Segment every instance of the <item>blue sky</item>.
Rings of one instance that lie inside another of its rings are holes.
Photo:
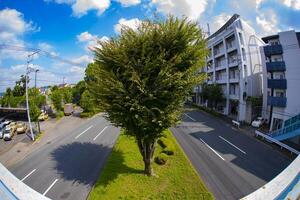
[[[104,40],[110,37],[119,36],[120,24],[129,26],[133,28],[137,26],[140,21],[146,18],[150,18],[157,14],[163,16],[170,14],[178,16],[186,15],[193,20],[197,20],[200,26],[206,29],[206,23],[209,23],[212,31],[217,30],[232,14],[237,13],[254,28],[259,36],[264,36],[291,29],[300,30],[300,0],[25,0],[0,0],[0,45],[10,45],[4,49],[0,49],[0,92],[13,85],[20,75],[25,73],[26,52],[14,51],[12,46],[38,48],[65,59],[70,60],[75,64],[69,64],[41,55],[35,57],[32,63],[32,67],[41,69],[38,75],[38,86],[57,84],[65,77],[66,82],[74,83],[83,78],[85,68],[88,62],[92,62],[93,56],[88,47],[94,46],[97,39]]]

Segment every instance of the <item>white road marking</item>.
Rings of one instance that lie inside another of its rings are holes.
[[[54,185],[58,180],[59,179],[55,179],[55,180],[47,189],[43,194],[44,197]]]
[[[221,136],[218,137],[220,138],[226,142],[231,145],[238,150],[244,154],[246,154],[246,152],[242,150],[227,140]]]
[[[197,121],[195,119],[188,115],[189,114],[184,113],[184,115],[185,115],[189,118],[194,121]]]
[[[23,181],[30,176],[30,175],[36,171],[36,169],[33,170],[22,179],[21,181]]]
[[[201,141],[210,149],[219,157],[224,161],[226,160],[217,152],[211,147],[200,138]]]
[[[106,128],[108,128],[108,126],[105,126],[95,137],[93,140],[95,141],[97,138],[99,136],[103,133]]]
[[[74,138],[76,139],[80,137],[80,136],[86,132],[91,128],[94,126],[92,125],[89,127],[81,133]]]

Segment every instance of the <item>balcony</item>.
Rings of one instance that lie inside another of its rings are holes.
[[[267,71],[268,72],[272,72],[285,71],[286,69],[285,63],[284,61],[281,61],[277,62],[268,62],[266,63]]]
[[[268,79],[268,83],[267,84],[268,88],[277,89],[287,89],[287,80],[285,79]]]
[[[282,54],[283,52],[282,45],[278,44],[276,45],[272,45],[264,46],[264,50],[265,56],[269,57],[269,56],[273,55]]]
[[[286,97],[280,97],[268,96],[267,100],[267,104],[272,106],[281,107],[286,107],[286,101],[287,101]]]

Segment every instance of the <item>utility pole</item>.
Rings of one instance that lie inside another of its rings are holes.
[[[39,69],[36,69],[35,72],[35,89],[37,86],[37,72],[39,72]]]
[[[34,141],[35,140],[32,128],[30,116],[29,100],[28,97],[28,77],[29,73],[33,71],[33,69],[29,67],[30,62],[32,61],[32,57],[40,51],[36,51],[28,55],[27,63],[26,74],[25,78],[26,78],[25,84],[26,90],[26,106],[28,121],[31,135],[31,139]]]
[[[65,81],[65,77],[63,77],[63,82],[62,86],[64,87]]]

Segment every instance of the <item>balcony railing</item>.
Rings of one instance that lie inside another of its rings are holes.
[[[268,79],[268,88],[277,89],[287,89],[287,80],[285,79]]]
[[[282,45],[278,44],[276,45],[272,45],[264,46],[264,52],[267,57],[271,56],[272,55],[282,54],[283,52]]]
[[[280,97],[268,96],[267,100],[267,104],[272,106],[281,107],[286,107],[286,101],[287,101],[286,97]]]
[[[268,72],[272,72],[285,71],[286,69],[285,62],[283,61],[280,61],[276,62],[270,62],[266,63],[267,70]]]

